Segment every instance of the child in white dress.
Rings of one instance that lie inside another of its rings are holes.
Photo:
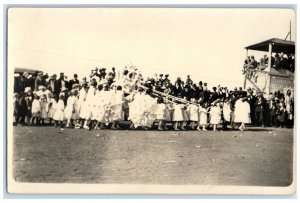
[[[203,105],[199,107],[199,124],[197,130],[201,130],[200,128],[202,125],[202,130],[205,131],[207,131],[206,128],[208,117],[207,103],[203,103],[205,104],[201,104]]]
[[[50,125],[52,124],[53,117],[55,113],[56,109],[57,102],[57,96],[51,95],[50,98],[50,100],[48,104],[49,105],[48,110],[49,108],[48,112],[48,116]],[[56,98],[54,98],[55,96]]]
[[[198,111],[199,113],[199,108],[197,104],[195,104],[195,98],[191,98],[191,102],[193,102],[189,104],[187,108],[188,115],[192,130],[194,130],[199,120],[199,116],[198,113],[199,115]]]
[[[185,122],[187,117],[185,108],[186,108],[184,104],[183,104],[178,101],[176,101],[176,103],[174,105],[174,116],[173,121],[175,122],[174,125],[174,130],[179,130],[178,127],[179,125],[181,130],[185,130],[184,126],[184,122]]]
[[[221,110],[219,106],[219,103],[215,102],[217,103],[214,103],[210,110],[210,117],[211,115],[210,124],[214,125],[213,126],[213,131],[216,131],[217,129],[217,125],[220,124],[221,118]]]
[[[63,128],[64,112],[65,107],[64,104],[64,96],[62,93],[59,97],[59,98],[58,102],[56,106],[56,110],[54,115],[53,118],[55,121],[55,127],[58,126],[58,120],[60,123],[60,127]]]
[[[73,93],[73,91],[71,91],[67,100],[67,104],[65,109],[64,110],[64,115],[66,120],[67,118],[67,121],[66,128],[70,127],[71,124],[72,126],[72,122],[71,122],[73,115],[75,112],[75,97]]]
[[[44,95],[46,94],[42,95],[40,100],[41,104],[41,120],[43,125],[45,124],[44,121],[44,120],[48,118],[48,104],[46,95]]]
[[[41,103],[39,99],[41,98],[39,96],[35,94],[34,97],[34,99],[32,103],[32,110],[31,108],[32,114],[32,120],[31,122],[33,126],[35,120],[36,118],[36,124],[39,124],[41,115]]]
[[[158,129],[159,131],[164,130],[163,126],[165,125],[166,115],[166,110],[167,112],[166,105],[164,102],[164,101],[163,97],[159,97],[157,100],[157,109],[156,118],[159,123],[158,124]]]

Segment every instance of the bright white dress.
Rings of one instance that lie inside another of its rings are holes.
[[[221,120],[221,111],[220,107],[214,106],[212,108],[211,106],[210,115],[210,124],[219,124]]]
[[[174,104],[170,102],[171,103],[167,103],[166,106],[166,116],[165,120],[168,121],[172,121],[173,120],[174,110]]]
[[[57,102],[56,101],[54,98],[51,98],[49,102],[49,105],[48,118],[53,118],[54,114],[55,114]]]
[[[39,100],[35,99],[34,99],[32,103],[32,107],[31,111],[32,113],[32,117],[40,117],[41,109],[41,104]]]
[[[156,119],[156,113],[158,108],[156,99],[144,94],[145,93],[136,93],[134,97],[132,102],[129,103],[129,119],[131,120],[135,127],[143,126],[151,127],[151,126]]]
[[[146,94],[138,92],[132,97],[132,101],[128,103],[129,109],[129,115],[128,119],[131,120],[135,127],[140,126],[140,118],[142,114],[144,101],[143,102],[145,95]],[[130,100],[127,101],[130,101],[131,99]]]
[[[63,121],[64,119],[64,111],[65,105],[64,107],[64,102],[63,100],[59,100],[56,106],[56,110],[55,113],[53,117],[54,120],[59,121]]]
[[[183,108],[185,108],[185,105],[183,104],[174,104],[174,110],[173,121],[187,121],[188,119],[187,111]]]
[[[81,90],[79,92],[78,107],[79,117],[84,118],[85,118],[85,112],[86,112],[84,103],[86,98],[87,93],[85,89],[83,88],[81,88]]]
[[[166,113],[167,111],[166,104],[162,103],[161,104],[157,104],[156,119],[159,120],[166,120]]]
[[[208,112],[206,108],[200,107],[199,108],[199,124],[202,125],[207,125],[208,121]]]
[[[190,121],[198,121],[199,119],[199,109],[197,105],[195,104],[190,104],[187,109],[188,115]]]
[[[224,120],[228,122],[232,121],[231,120],[231,117],[232,111],[229,104],[228,103],[224,103],[223,108],[223,112]]]
[[[45,119],[48,118],[48,112],[47,114],[48,109],[48,105],[47,101],[42,101],[40,102],[41,106],[41,118]]]
[[[94,116],[95,120],[97,120],[99,122],[104,122],[104,114],[103,101],[104,99],[103,95],[103,91],[96,91],[95,98]]]
[[[95,93],[96,89],[92,86],[90,86],[86,96],[86,99],[83,105],[84,105],[84,108],[81,110],[83,111],[82,114],[81,114],[84,119],[89,120],[93,118],[93,112],[94,108],[93,108],[95,104]]]
[[[123,108],[124,99],[124,95],[122,91],[116,91],[111,94],[110,105],[111,105],[111,109],[109,117],[110,122],[111,121],[119,121],[124,120]]]
[[[75,111],[75,96],[71,96],[69,97],[68,97],[67,101],[67,105],[64,111],[64,114],[66,119],[72,119],[73,111]]]
[[[111,101],[114,91],[102,91],[102,100],[101,111],[103,112],[103,116],[102,121],[104,123],[108,123],[112,122],[111,117],[112,109],[113,111]]]
[[[246,101],[244,101],[244,102],[240,99],[236,101],[235,106],[235,112],[234,122],[238,123],[242,122],[243,123],[251,123],[250,115],[250,106],[248,102]]]

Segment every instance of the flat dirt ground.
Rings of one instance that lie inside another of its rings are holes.
[[[17,182],[67,183],[108,183],[165,184],[183,184],[253,186],[287,186],[292,183],[293,155],[293,129],[275,128],[251,128],[247,131],[242,132],[233,130],[221,132],[204,131],[166,131],[160,132],[156,131],[98,130],[88,130],[64,129],[63,133],[59,133],[61,129],[48,126],[42,127],[14,127],[13,176]]]

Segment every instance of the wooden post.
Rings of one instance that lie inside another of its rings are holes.
[[[270,78],[271,76],[270,75],[271,69],[272,65],[271,67],[272,57],[272,42],[269,43],[268,62],[268,66],[265,71],[268,72],[265,74],[267,74],[265,78],[266,78],[267,82],[266,80],[266,87],[264,91],[265,91],[267,97],[269,96],[270,90],[270,84],[271,86],[270,82],[271,78]]]
[[[272,44],[270,41],[269,45],[268,60],[268,66],[265,71],[269,72],[270,70],[271,72],[271,68],[272,54]]]
[[[291,20],[290,22],[290,42],[291,40]]]
[[[244,88],[243,86],[244,90],[246,88],[247,76],[248,73],[246,69],[246,71],[244,75],[245,75],[244,82]],[[246,59],[248,56],[248,49],[246,49]]]

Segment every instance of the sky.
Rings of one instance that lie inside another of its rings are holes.
[[[292,22],[292,40],[295,41],[295,14],[293,10],[285,9],[217,9],[183,8],[38,8],[10,8],[8,15],[8,70],[12,72],[15,67],[35,68],[53,74],[63,72],[71,78],[74,73],[78,73],[80,78],[89,74],[91,69],[102,67],[109,69],[114,66],[117,70],[129,65],[137,66],[143,75],[152,76],[156,73],[170,74],[172,80],[181,77],[184,81],[189,74],[195,82],[201,81],[208,82],[209,87],[220,85],[232,88],[242,86],[244,78],[241,71],[246,54],[244,47],[259,42],[272,38],[279,38],[284,39],[289,31],[289,22]],[[265,53],[249,51],[249,55],[255,55],[258,60]]]

